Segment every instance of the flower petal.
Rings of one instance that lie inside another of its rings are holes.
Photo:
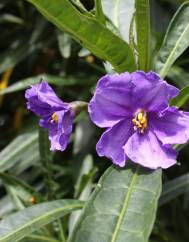
[[[27,108],[34,112],[35,113],[39,116],[46,116],[50,113],[52,108],[55,110],[59,110],[66,109],[68,108],[68,104],[65,103],[60,100],[57,96],[53,90],[48,84],[47,82],[43,81],[42,82],[36,85],[31,86],[31,88],[25,91],[25,97],[28,101],[27,104]]]
[[[173,107],[169,108],[168,108],[161,113],[161,116],[155,113],[152,113],[149,118],[151,127],[158,138],[163,144],[181,144],[187,142],[189,138],[189,114],[185,112],[177,110],[179,109]]]
[[[128,157],[134,162],[146,167],[153,169],[162,168],[167,168],[175,164],[176,162],[176,151],[171,148],[171,147],[166,145],[162,145],[155,135],[152,131],[148,130],[143,134],[136,132],[132,135],[124,147],[125,152]]]
[[[131,116],[132,112],[131,97],[131,91],[132,85],[130,81],[130,73],[122,73],[124,74],[106,75],[100,79],[97,85],[96,91],[94,95],[89,104],[88,110],[92,120],[97,126],[102,127],[111,127],[122,119],[127,116]]]
[[[122,167],[124,166],[127,159],[123,147],[132,133],[132,124],[130,120],[122,120],[111,128],[107,129],[102,135],[96,147],[98,155],[101,156],[105,156],[109,158],[113,161],[113,163]]]
[[[58,117],[58,123],[54,122],[50,123],[49,126],[49,138],[51,142],[51,150],[59,150],[64,151],[66,148],[72,131],[73,115],[70,110],[66,111],[57,111],[56,113]]]
[[[131,74],[132,78],[132,82],[135,86],[133,90],[133,98],[132,102],[139,108],[149,111],[163,110],[164,109],[168,106],[168,102],[169,98],[176,96],[179,92],[179,90],[173,86],[169,85],[168,83],[164,81],[155,73],[151,71],[151,72],[146,73],[142,71],[136,71]]]

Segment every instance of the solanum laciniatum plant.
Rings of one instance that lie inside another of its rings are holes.
[[[0,39],[1,56],[0,71],[1,75],[0,86],[0,131],[1,135],[0,170],[1,189],[0,212],[0,242],[28,241],[73,242],[184,242],[189,240],[189,218],[188,197],[189,177],[188,170],[189,110],[188,106],[189,92],[188,50],[189,42],[189,1],[127,0],[97,0],[93,1],[75,0],[19,0],[0,2],[0,24],[2,28]]]

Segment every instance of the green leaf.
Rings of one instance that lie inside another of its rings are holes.
[[[40,228],[62,216],[67,214],[75,210],[82,208],[83,203],[77,200],[57,200],[55,201],[43,203],[30,207],[18,212],[11,215],[0,221],[0,242],[14,242],[18,241],[31,233],[40,229]]]
[[[137,38],[137,47],[139,58],[139,69],[146,71],[148,71],[150,67],[150,51],[151,47],[150,42],[150,11],[149,0],[135,0],[136,12],[135,18],[136,22]]]
[[[39,127],[39,149],[41,166],[43,170],[45,185],[47,192],[47,197],[48,199],[52,199],[53,195],[53,179],[52,174],[53,176],[52,167],[52,154],[50,150],[50,144],[48,136],[48,132],[46,129]]]
[[[97,20],[93,17],[90,17],[81,13],[67,0],[53,0],[55,1],[47,0],[29,0],[47,19],[53,23],[60,29],[68,32],[75,39],[97,56],[104,60],[109,61],[113,66],[117,72],[129,71],[133,71],[135,68],[135,62],[133,53],[129,45],[117,36],[115,35]]]
[[[181,6],[175,14],[169,25],[162,45],[158,55],[157,60],[155,64],[155,69],[160,75],[163,79],[166,76],[175,60],[184,52],[189,45],[189,18],[188,20],[189,12],[189,2],[185,2],[185,3],[181,5]]]
[[[4,51],[0,56],[0,64],[1,62],[0,69],[0,73],[2,73],[7,70],[7,69],[15,66],[24,59],[35,50],[36,50],[36,46],[30,46],[28,45],[28,41],[25,39],[21,39],[23,40],[16,41],[10,46],[8,50]]]
[[[147,242],[154,223],[155,215],[157,207],[157,204],[161,189],[161,170],[151,171],[145,169],[134,165],[131,166],[127,165],[127,169],[118,169],[111,167],[107,170],[100,180],[91,198],[84,209],[84,211],[80,218],[79,224],[77,223],[75,231],[69,242],[93,242],[97,240],[101,242]]]
[[[173,106],[179,107],[178,108],[183,106],[189,99],[189,85],[188,85],[180,91],[179,95],[174,98],[170,101],[170,105]]]
[[[188,173],[169,181],[163,185],[162,193],[160,198],[159,205],[160,206],[161,206],[169,202],[173,199],[177,197],[182,194],[189,192],[189,173]]]
[[[96,13],[94,14],[96,14],[96,18],[101,21],[102,24],[105,24],[106,23],[106,19],[103,12],[101,0],[95,0],[95,9]]]
[[[119,31],[121,36],[124,40],[128,42],[129,40],[129,31],[130,25],[132,18],[133,14],[135,10],[134,4],[134,0],[126,0],[128,1],[122,0],[101,0],[102,2],[102,4],[103,10],[105,14],[112,22]]]
[[[182,68],[178,66],[175,65],[171,67],[169,73],[167,74],[167,78],[168,78],[172,81],[174,85],[178,87],[180,89],[184,88],[185,87],[189,84],[189,74],[186,69],[185,71],[183,68]]]
[[[30,198],[31,199],[34,195],[36,199],[39,195],[34,189],[34,188],[30,186],[22,180],[12,175],[4,173],[0,173],[0,177],[3,182],[3,183],[6,187],[9,190],[13,191],[15,195],[21,199],[25,204],[31,204]]]
[[[82,85],[89,85],[94,84],[97,78],[96,76],[89,78],[84,77],[80,76],[68,76],[64,77],[56,76],[48,74],[41,74],[41,75],[30,77],[27,78],[19,81],[14,84],[13,84],[2,90],[0,90],[0,95],[9,94],[7,93],[12,93],[23,90],[27,88],[31,85],[34,85],[40,82],[41,79],[43,79],[47,81],[49,83],[58,86],[63,86]]]
[[[97,170],[97,169],[93,164],[93,160],[91,155],[87,155],[84,160],[80,169],[79,175],[77,181],[75,185],[75,192],[74,197],[78,199],[83,201],[87,201],[88,200],[92,190],[93,186],[92,180],[94,179],[94,175],[96,174]],[[69,234],[72,234],[74,228],[82,212],[83,211],[77,211],[73,213],[72,213],[69,219]]]
[[[65,33],[61,32],[58,31],[57,36],[58,40],[58,44],[60,52],[63,58],[67,59],[68,58],[71,56],[71,39],[70,35],[69,35]]]
[[[11,14],[5,13],[7,14],[1,14],[0,19],[0,24],[6,22],[4,23],[8,22],[9,23],[20,24],[20,25],[24,24],[24,20],[23,19]]]
[[[18,136],[7,146],[0,152],[0,172],[3,172],[9,169],[23,161],[26,162],[28,158],[32,165],[34,161],[39,158],[39,154],[38,149],[36,152],[36,145],[38,138],[38,133],[36,132],[27,132],[29,133],[25,133]],[[35,146],[35,150],[33,150],[34,145]]]

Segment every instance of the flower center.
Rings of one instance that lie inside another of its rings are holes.
[[[136,118],[132,119],[132,121],[134,125],[134,130],[139,130],[139,132],[143,134],[145,130],[147,127],[147,116],[146,112],[142,110],[142,111],[137,112],[135,117]]]
[[[56,113],[57,112],[54,112],[51,117],[51,121],[54,122],[58,123],[58,117]]]

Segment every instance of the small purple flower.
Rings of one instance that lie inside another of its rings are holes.
[[[74,114],[69,104],[64,102],[59,99],[53,90],[48,84],[47,82],[43,81],[41,83],[34,85],[29,89],[25,91],[25,97],[27,100],[27,108],[32,111],[38,116],[41,117],[39,124],[40,126],[49,130],[49,137],[51,144],[51,150],[59,150],[63,151],[66,149],[72,130],[72,126]]]
[[[111,75],[106,75],[100,79],[97,85],[95,93],[89,105],[89,113],[93,122],[98,126],[106,129],[96,146],[97,152],[99,156],[105,156],[111,159],[113,163],[122,167],[125,165],[127,159],[131,159],[134,162],[153,169],[160,168],[168,168],[176,163],[176,152],[170,145],[184,143],[189,139],[189,113],[180,111],[175,107],[169,107],[169,99],[178,95],[179,90],[163,80],[155,73],[151,71],[147,73],[140,71],[135,72]]]

